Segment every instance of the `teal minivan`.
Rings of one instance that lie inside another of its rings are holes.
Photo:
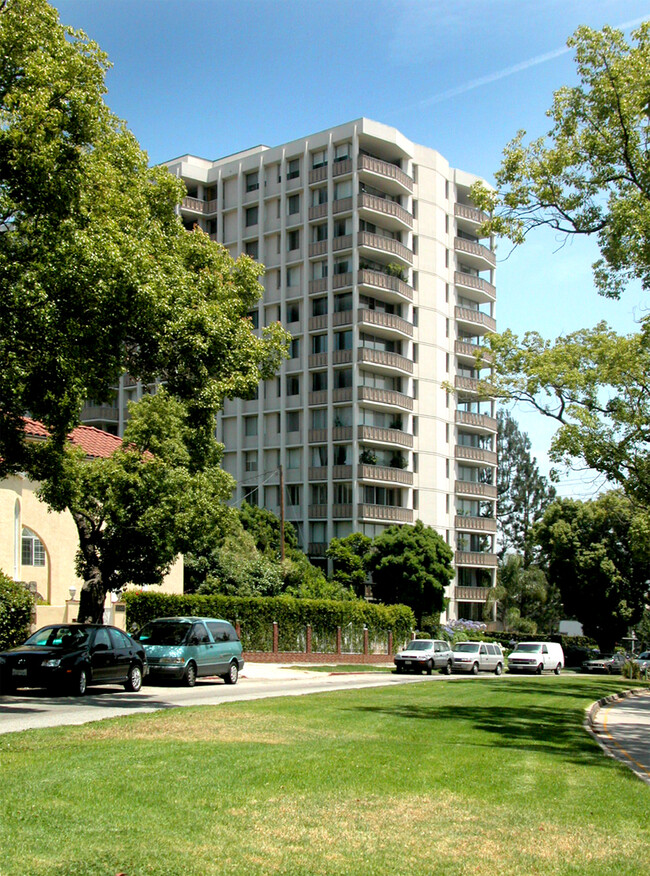
[[[197,677],[220,676],[228,684],[235,684],[244,665],[241,643],[234,628],[229,622],[222,619],[199,617],[169,617],[155,619],[142,627],[133,637],[143,645],[149,666],[149,678],[178,680],[191,687],[195,684]]]

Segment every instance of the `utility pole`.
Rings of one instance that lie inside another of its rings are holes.
[[[280,543],[281,561],[284,561],[285,557],[285,538],[284,534],[285,520],[285,510],[284,487],[284,482],[283,467],[280,463],[279,468],[279,479],[280,501]]]

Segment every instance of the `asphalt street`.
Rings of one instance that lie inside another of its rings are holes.
[[[650,691],[644,691],[643,693],[605,704],[598,710],[593,723],[593,728],[601,742],[605,745],[612,755],[632,769],[642,779],[650,785]]]

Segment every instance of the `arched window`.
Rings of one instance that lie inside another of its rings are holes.
[[[22,532],[22,565],[27,566],[45,566],[45,552],[44,545],[35,533],[27,527],[23,527]]]

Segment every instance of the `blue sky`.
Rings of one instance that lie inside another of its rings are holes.
[[[114,113],[125,119],[154,163],[189,152],[212,159],[261,143],[271,146],[362,116],[398,127],[407,138],[437,149],[452,165],[492,180],[504,146],[521,127],[532,137],[545,133],[554,89],[575,82],[572,54],[565,50],[566,39],[580,24],[624,26],[650,17],[649,0],[348,0],[58,0],[61,21],[84,30],[108,53],[113,66],[107,77],[107,101]],[[588,240],[561,247],[551,234],[540,232],[506,259],[509,248],[504,241],[499,248],[497,316],[500,330],[509,327],[519,333],[534,328],[550,338],[605,319],[620,331],[631,331],[647,304],[639,289],[631,289],[620,303],[608,302],[595,294],[590,268],[597,251]],[[529,434],[542,471],[549,470],[545,454],[554,428],[540,416],[516,411],[520,424]],[[591,479],[569,475],[560,492],[586,498],[595,492]]]

